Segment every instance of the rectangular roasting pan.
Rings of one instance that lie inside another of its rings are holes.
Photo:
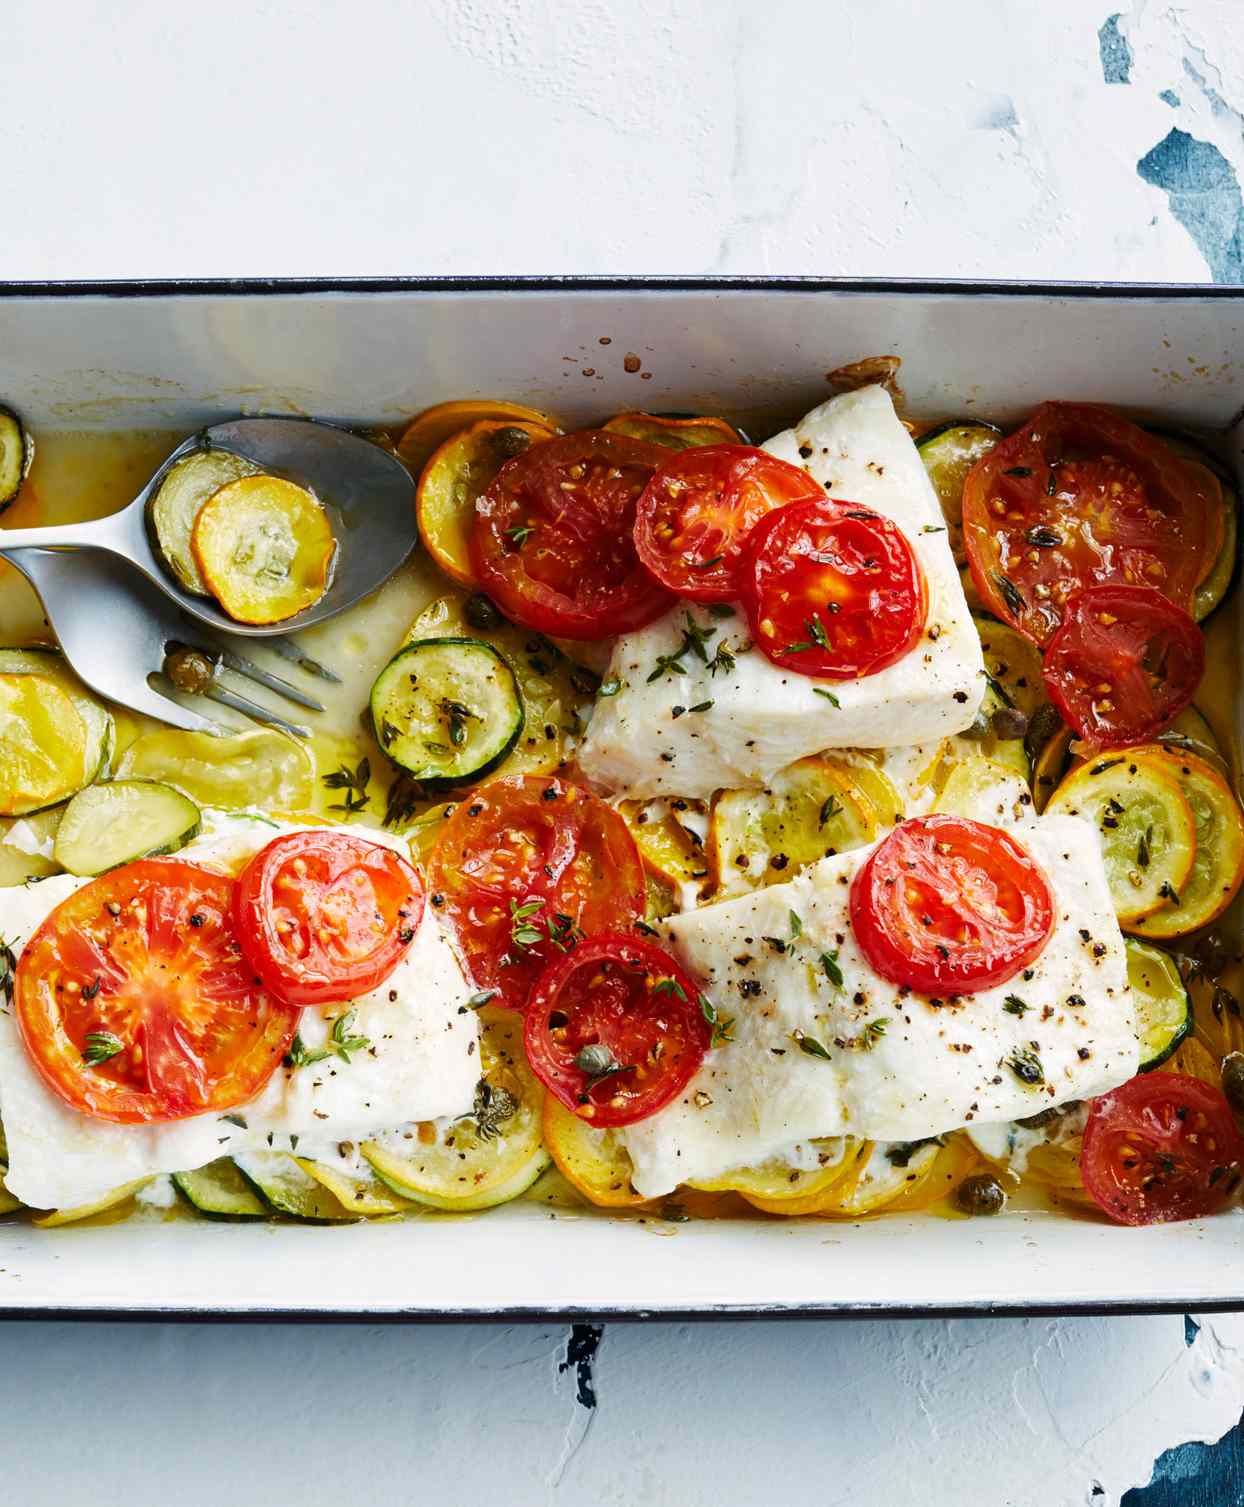
[[[448,279],[0,284],[0,394],[19,405],[34,429],[191,428],[241,412],[306,414],[349,423],[393,423],[438,400],[479,396],[513,397],[582,425],[631,408],[725,413],[759,440],[829,395],[829,371],[870,354],[902,355],[901,383],[912,413],[1017,419],[1046,397],[1108,401],[1144,418],[1208,432],[1238,467],[1244,430],[1244,290],[1230,287],[759,279]],[[524,1202],[483,1214],[331,1228],[134,1219],[87,1229],[0,1225],[0,1315],[17,1317],[411,1320],[1145,1312],[1244,1308],[1243,1216],[1146,1229],[1118,1228],[1065,1215],[1008,1213],[993,1222],[899,1217],[855,1224],[765,1219],[679,1223],[561,1212]]]

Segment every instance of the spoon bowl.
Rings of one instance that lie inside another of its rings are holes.
[[[33,548],[81,548],[104,551],[127,559],[183,611],[204,625],[235,635],[265,637],[288,634],[339,614],[383,584],[407,558],[418,539],[414,481],[401,462],[378,446],[346,430],[319,421],[284,417],[239,419],[207,427],[177,447],[132,503],[105,518],[70,526],[0,530],[0,549],[7,553]],[[337,546],[329,583],[320,599],[294,616],[271,624],[244,624],[228,616],[213,599],[186,592],[160,561],[151,544],[147,517],[149,505],[170,469],[188,453],[207,448],[229,451],[252,461],[263,472],[280,476],[312,490],[329,516]]]

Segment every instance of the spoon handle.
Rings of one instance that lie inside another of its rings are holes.
[[[0,548],[5,551],[28,548],[96,548],[132,557],[135,543],[134,524],[130,507],[99,519],[69,524],[17,529],[0,527]]]

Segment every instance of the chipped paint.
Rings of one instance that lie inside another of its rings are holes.
[[[1098,31],[1099,53],[1104,81],[1108,84],[1129,84],[1133,59],[1128,40],[1120,28],[1121,14],[1115,13],[1107,18]]]
[[[1205,258],[1215,281],[1226,283],[1244,283],[1244,200],[1234,168],[1217,147],[1175,128],[1136,164],[1141,179],[1167,192],[1171,212],[1190,235]]]

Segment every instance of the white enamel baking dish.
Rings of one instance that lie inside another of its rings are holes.
[[[858,283],[807,281],[395,281],[361,282],[0,286],[0,393],[18,403],[34,429],[192,427],[240,412],[304,413],[349,422],[394,422],[437,400],[478,395],[514,397],[581,423],[632,408],[726,413],[760,438],[827,395],[826,372],[868,354],[902,354],[902,384],[913,412],[1015,418],[1047,396],[1106,400],[1151,418],[1221,434],[1225,453],[1239,460],[1244,392],[1244,290],[1227,288]],[[0,1225],[0,1312],[9,1316],[436,1318],[1145,1311],[1244,1307],[1241,1216],[1135,1231],[1063,1216],[1008,1214],[995,1221],[890,1218],[858,1224],[755,1220],[669,1224],[560,1213],[522,1203],[481,1215],[330,1228],[131,1220],[100,1228],[51,1230]]]

